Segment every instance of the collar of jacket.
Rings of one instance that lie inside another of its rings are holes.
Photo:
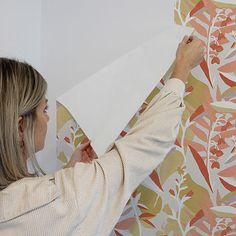
[[[5,189],[0,192],[0,223],[8,221],[15,218],[48,204],[53,201],[61,195],[60,191],[58,189],[55,184],[54,179],[52,175],[47,175],[43,177],[24,178],[11,184]]]

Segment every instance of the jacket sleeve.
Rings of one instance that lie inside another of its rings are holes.
[[[172,147],[177,135],[182,114],[184,110],[183,97],[185,85],[180,79],[170,79],[166,84],[161,91],[152,101],[140,117],[132,129],[128,132],[126,136],[114,142],[113,149],[105,154],[97,160],[94,160],[92,164],[77,163],[74,168],[65,169],[58,172],[56,177],[60,184],[64,186],[65,196],[74,196],[78,209],[79,218],[84,220],[81,226],[82,234],[87,235],[87,226],[92,227],[96,227],[94,232],[101,232],[97,235],[108,235],[118,220],[131,194],[135,189],[158,165],[165,157]]]

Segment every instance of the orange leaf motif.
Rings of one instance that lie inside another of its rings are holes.
[[[224,34],[227,33],[231,33],[231,32],[236,30],[236,25],[234,24],[235,25],[231,25],[223,27],[220,29],[220,32]]]
[[[169,192],[172,196],[175,196],[175,193],[173,189],[170,189]]]
[[[195,14],[199,12],[204,6],[204,5],[203,1],[199,1],[191,11],[190,13],[190,17],[191,17]]]
[[[193,19],[190,23],[197,32],[206,38],[207,38],[207,30],[201,25],[194,20]]]
[[[150,175],[150,177],[155,184],[163,191],[163,189],[161,185],[160,180],[158,173],[154,170]]]
[[[155,215],[151,213],[146,212],[148,213],[143,213],[138,217],[143,218],[151,218],[155,217]]]
[[[142,205],[138,204],[137,206],[139,209],[148,210],[148,208]]]
[[[201,157],[195,149],[190,145],[189,146],[190,150],[199,168],[199,169],[201,172],[206,181],[212,192],[213,192],[213,190],[210,182],[209,175],[207,168],[204,162]]]
[[[205,118],[201,118],[197,120],[198,125],[200,125],[206,129],[209,130],[211,128],[210,125],[211,124],[208,124],[206,120],[203,119]]]
[[[205,151],[206,153],[206,148],[201,144],[197,142],[193,141],[186,141],[184,142],[188,144],[186,145],[191,145],[192,146],[197,150],[199,151],[197,152]]]
[[[119,231],[114,230],[114,231],[116,235],[117,236],[122,236],[124,235],[118,232]]]
[[[198,138],[205,142],[207,142],[207,136],[204,131],[203,131],[195,126],[196,125],[191,125],[190,127],[191,129]]]
[[[218,64],[219,66],[220,62],[220,59],[218,57],[214,57],[211,61],[212,64]]]
[[[129,218],[120,222],[117,224],[116,224],[115,228],[125,230],[125,229],[129,229],[135,222],[135,218],[133,217],[131,218]]]
[[[211,166],[212,169],[216,168],[214,169],[220,169],[220,165],[218,161],[214,161]]]
[[[191,116],[190,118],[190,122],[200,115],[205,111],[203,105],[200,105]]]
[[[156,228],[154,224],[152,224],[149,220],[145,219],[146,220],[142,220],[154,228]]]
[[[230,192],[236,191],[236,186],[234,186],[225,181],[221,178],[219,178],[222,184],[227,190],[232,191]]]
[[[216,7],[212,0],[203,0],[203,2],[205,6],[206,7],[208,12],[209,12],[210,16],[213,17],[216,15]]]
[[[232,87],[236,86],[236,82],[233,81],[224,76],[221,72],[220,75],[221,78],[224,82],[226,84],[231,87]]]
[[[190,222],[190,226],[191,226],[200,219],[204,216],[204,214],[203,210],[200,210],[200,212],[199,210],[191,220]]]
[[[225,65],[218,68],[219,71],[222,72],[231,73],[236,71],[236,61],[234,61],[229,63],[228,63]]]
[[[223,170],[222,171],[217,174],[224,177],[231,177],[235,175],[236,171],[236,165],[235,165],[233,166],[232,166]]]
[[[201,62],[200,66],[204,73],[207,78],[207,79],[209,82],[211,86],[212,87],[213,87],[212,84],[210,77],[209,70],[206,60],[205,59]]]
[[[210,22],[206,15],[204,14],[198,14],[196,17],[200,20],[207,25],[211,24],[210,23]]]
[[[70,141],[69,137],[65,137],[64,140],[68,143],[70,143]]]
[[[230,138],[235,135],[236,135],[236,129],[232,129],[234,130],[230,130],[222,132],[221,131],[221,135],[220,133],[221,138],[225,139],[223,138]]]

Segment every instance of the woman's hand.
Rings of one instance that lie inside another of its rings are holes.
[[[90,141],[86,141],[86,142],[80,144],[78,148],[74,151],[69,161],[64,168],[74,167],[74,166],[76,163],[77,162],[91,163],[92,161],[96,156],[96,155],[92,148],[90,144]]]
[[[180,43],[176,52],[176,57],[175,66],[172,75],[173,78],[177,78],[183,80],[181,81],[186,82],[188,76],[191,70],[196,66],[200,64],[204,57],[205,50],[205,46],[204,46],[202,41],[196,37],[194,36],[185,36],[181,43]]]

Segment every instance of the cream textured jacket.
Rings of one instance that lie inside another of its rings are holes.
[[[184,107],[183,102],[184,84],[181,80],[175,79],[170,79],[156,98],[149,106],[134,126],[125,137],[115,142],[112,150],[90,164],[78,163],[74,167],[60,170],[53,174],[47,175],[43,177],[25,178],[15,182],[0,192],[0,236],[7,236],[108,236],[117,222],[131,194],[135,189],[153,170],[161,162],[172,147],[175,140]]]

